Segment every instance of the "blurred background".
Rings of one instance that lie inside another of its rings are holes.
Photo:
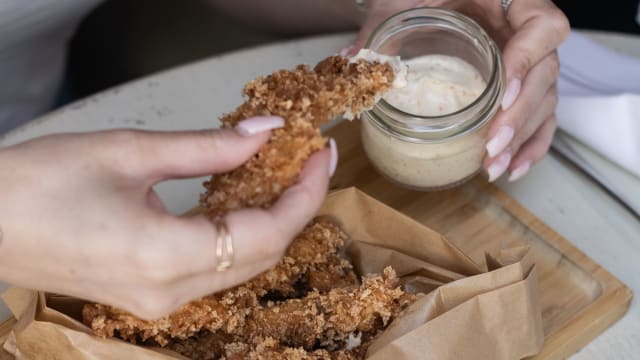
[[[205,0],[108,0],[92,11],[81,24],[69,47],[69,58],[63,102],[86,96],[111,86],[158,71],[215,54],[284,39],[300,36],[307,34],[285,34],[269,33],[238,22],[219,13]],[[602,1],[588,0],[555,0],[556,4],[564,10],[575,28],[594,29],[640,34],[638,15],[638,0],[619,0],[608,2],[604,5]]]
[[[204,0],[108,0],[96,8],[83,20],[70,44],[67,72],[67,97],[72,98],[84,97],[105,88],[145,75],[211,55],[274,41],[286,37],[276,34],[271,34],[248,27],[220,14]]]

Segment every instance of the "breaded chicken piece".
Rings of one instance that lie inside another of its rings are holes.
[[[235,328],[232,333],[239,337],[249,337],[249,343],[255,337],[262,338],[271,337],[289,346],[312,349],[318,345],[330,349],[335,349],[342,345],[354,332],[368,333],[385,327],[399,310],[409,304],[411,300],[398,284],[398,278],[392,268],[387,267],[381,275],[364,276],[362,285],[356,288],[335,288],[325,295],[315,291],[300,299],[291,299],[278,303],[271,303],[264,307],[257,308],[248,315],[243,325]]]
[[[341,288],[352,287],[358,285],[358,280],[352,265],[349,261],[338,255],[334,255],[327,261],[314,266],[309,270],[303,283],[309,291],[315,290],[322,294],[328,292],[334,288]]]
[[[324,349],[317,349],[308,351],[303,348],[286,346],[271,337],[264,338],[256,337],[249,343],[233,337],[227,334],[203,332],[195,336],[184,340],[173,340],[165,347],[192,360],[208,360],[221,359],[234,360],[247,359],[266,360],[273,359],[302,360],[328,359],[337,360],[349,360],[364,359],[372,337],[358,336],[363,339],[359,346],[331,351]]]
[[[199,360],[210,360],[219,359],[223,357],[225,353],[225,349],[228,344],[235,343],[239,340],[231,335],[221,332],[212,333],[207,331],[203,331],[195,335],[186,339],[173,339],[167,344],[166,348],[190,359]]]
[[[216,359],[237,360],[278,360],[282,359],[291,360],[327,360],[331,359],[340,360],[363,359],[366,351],[362,349],[342,350],[332,352],[322,349],[308,351],[304,349],[284,346],[274,338],[256,338],[250,343],[239,341],[229,341],[228,336],[208,333],[184,340],[174,341],[166,347],[192,360],[212,360]]]
[[[296,293],[295,285],[303,281],[308,273],[320,271],[327,269],[326,264],[345,261],[338,255],[338,251],[344,246],[347,236],[342,229],[327,219],[315,219],[292,241],[283,257],[276,266],[259,275],[255,278],[247,282],[244,286],[256,292],[259,296],[263,296],[268,292],[276,292],[284,296],[289,296]]]
[[[283,359],[292,360],[348,360],[363,359],[362,354],[356,351],[343,350],[331,352],[323,349],[308,351],[299,347],[293,347],[283,346],[280,342],[270,337],[265,338],[257,338],[251,343],[236,342],[228,344],[225,348],[225,353],[223,359],[230,360],[279,360]]]
[[[121,338],[132,343],[143,343],[151,340],[161,346],[166,346],[171,338],[185,339],[196,334],[202,330],[207,330],[214,332],[223,328],[231,332],[234,327],[241,326],[248,313],[259,304],[255,293],[242,286],[233,290],[208,296],[183,306],[168,316],[155,320],[143,320],[126,311],[111,306],[99,304],[86,304],[83,308],[83,321],[92,328],[95,334],[102,337],[112,337],[116,335]]]
[[[383,92],[391,88],[394,77],[393,68],[388,64],[361,60],[353,62],[339,56],[332,56],[322,61],[313,70],[302,64],[292,71],[285,70],[277,71],[266,77],[259,78],[248,83],[243,92],[247,100],[233,112],[224,116],[221,121],[223,127],[231,128],[243,119],[261,115],[277,115],[285,118],[285,126],[272,132],[269,142],[262,147],[257,154],[240,167],[227,173],[215,175],[204,184],[206,191],[201,197],[200,206],[209,217],[213,218],[224,214],[231,210],[246,207],[270,207],[281,193],[296,182],[306,160],[315,152],[322,149],[328,140],[321,135],[319,126],[346,112],[356,114],[372,107]]]

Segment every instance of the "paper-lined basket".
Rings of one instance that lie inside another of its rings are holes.
[[[329,216],[339,223],[351,238],[347,253],[353,262],[358,274],[380,272],[389,264],[395,269],[407,290],[425,293],[372,342],[367,353],[367,359],[518,359],[534,355],[541,348],[543,340],[542,322],[536,286],[536,274],[531,255],[527,248],[505,249],[499,254],[488,255],[486,264],[478,265],[441,235],[370,197],[353,187],[330,194],[319,214]],[[91,330],[79,321],[83,300],[22,289],[13,288],[2,294],[18,322],[3,347],[18,358],[41,359],[61,358],[68,359],[166,359],[183,357],[163,349],[140,347],[115,339],[103,339],[92,335]]]

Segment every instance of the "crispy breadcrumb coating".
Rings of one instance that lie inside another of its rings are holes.
[[[259,307],[250,312],[242,326],[236,327],[231,333],[239,337],[271,337],[289,346],[311,349],[318,346],[336,350],[354,332],[367,333],[386,326],[393,316],[408,303],[405,293],[398,285],[398,279],[392,268],[386,267],[382,275],[368,275],[364,277],[362,285],[356,288],[335,288],[325,295],[315,291],[300,299],[291,299],[278,303],[270,303],[264,307]]]
[[[167,347],[193,359],[360,359],[364,358],[368,342],[372,338],[415,299],[413,295],[405,293],[398,286],[398,278],[391,268],[387,267],[382,275],[372,275],[364,277],[362,285],[356,288],[335,288],[325,295],[315,291],[300,299],[292,299],[255,307],[247,316],[243,326],[237,327],[229,333],[201,334],[188,340],[174,341]],[[355,334],[367,334],[365,343],[352,349],[345,348],[346,342]]]
[[[337,253],[345,244],[347,237],[341,228],[326,219],[315,219],[295,238],[289,246],[284,256],[275,267],[266,271],[243,285],[256,292],[259,296],[263,296],[268,292],[277,292],[281,295],[288,296],[296,293],[295,285],[302,280],[308,273],[321,271],[326,269],[325,264],[343,260]]]
[[[83,321],[92,328],[95,334],[104,337],[112,337],[117,336],[132,343],[143,343],[150,339],[161,346],[165,346],[171,338],[185,339],[204,329],[214,332],[222,328],[230,330],[242,323],[249,312],[259,304],[255,293],[244,287],[239,287],[234,290],[208,296],[185,305],[171,314],[156,320],[143,320],[126,311],[111,306],[99,304],[86,304],[83,308]]]
[[[257,338],[251,343],[242,343],[244,342],[231,343],[226,346],[223,359],[230,360],[278,360],[282,359],[293,360],[328,360],[332,359],[339,360],[344,360],[361,359],[362,355],[357,351],[341,350],[332,352],[322,349],[308,351],[302,348],[289,347],[281,345],[277,340],[268,337],[266,338]]]
[[[270,207],[284,190],[296,182],[305,162],[311,155],[325,146],[327,139],[321,135],[319,126],[346,112],[357,114],[372,107],[383,92],[392,86],[394,75],[391,65],[361,60],[354,63],[340,56],[332,56],[319,63],[313,70],[302,64],[292,71],[280,70],[266,77],[260,77],[247,84],[243,92],[247,100],[233,112],[224,116],[221,120],[222,126],[229,128],[246,118],[263,115],[276,115],[285,118],[285,127],[273,130],[269,142],[262,147],[257,154],[240,167],[227,173],[215,175],[205,184],[206,192],[201,196],[200,206],[209,217],[217,217],[234,209],[246,207]]]
[[[241,341],[228,341],[223,337],[209,333],[201,335],[185,340],[173,342],[168,345],[168,348],[184,356],[196,360],[212,360],[216,359],[237,360],[278,360],[282,359],[293,360],[306,360],[329,359],[344,360],[359,359],[363,356],[356,350],[345,350],[332,352],[322,349],[307,351],[302,348],[294,348],[281,345],[278,341],[272,338],[255,338],[253,342],[249,343]]]
[[[231,335],[221,332],[212,333],[207,331],[203,331],[195,335],[186,339],[173,339],[167,344],[166,348],[171,350],[191,359],[204,360],[212,360],[222,358],[225,353],[225,349],[228,344],[236,343],[239,340]]]
[[[308,290],[315,290],[321,293],[326,293],[335,288],[342,288],[354,286],[358,284],[358,280],[351,263],[347,260],[338,255],[334,255],[325,262],[319,264],[311,268],[308,272],[304,283]]]

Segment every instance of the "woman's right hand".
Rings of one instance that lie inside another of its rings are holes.
[[[484,167],[492,182],[509,170],[511,182],[525,175],[533,165],[542,159],[549,149],[556,126],[555,111],[558,99],[556,84],[559,72],[557,49],[570,32],[568,18],[549,0],[514,0],[506,13],[502,8],[500,0],[368,0],[370,8],[366,15],[356,42],[343,52],[353,55],[364,45],[368,37],[383,20],[397,12],[421,6],[440,7],[459,11],[479,22],[489,33],[502,49],[506,72],[506,89],[499,112],[489,128],[489,137],[486,142],[487,154],[484,161]]]
[[[19,286],[70,295],[116,306],[148,319],[160,317],[191,300],[245,281],[272,266],[278,261],[289,243],[317,211],[326,195],[331,164],[335,163],[335,152],[328,149],[318,152],[309,159],[298,183],[287,190],[271,209],[243,209],[231,212],[224,219],[233,238],[235,253],[233,266],[225,272],[216,272],[215,227],[203,217],[175,217],[167,212],[152,186],[162,180],[198,176],[232,170],[250,158],[269,137],[269,130],[283,125],[282,118],[266,117],[245,120],[235,129],[189,132],[163,133],[123,130],[82,134],[68,134],[47,136],[0,150],[0,279]]]

